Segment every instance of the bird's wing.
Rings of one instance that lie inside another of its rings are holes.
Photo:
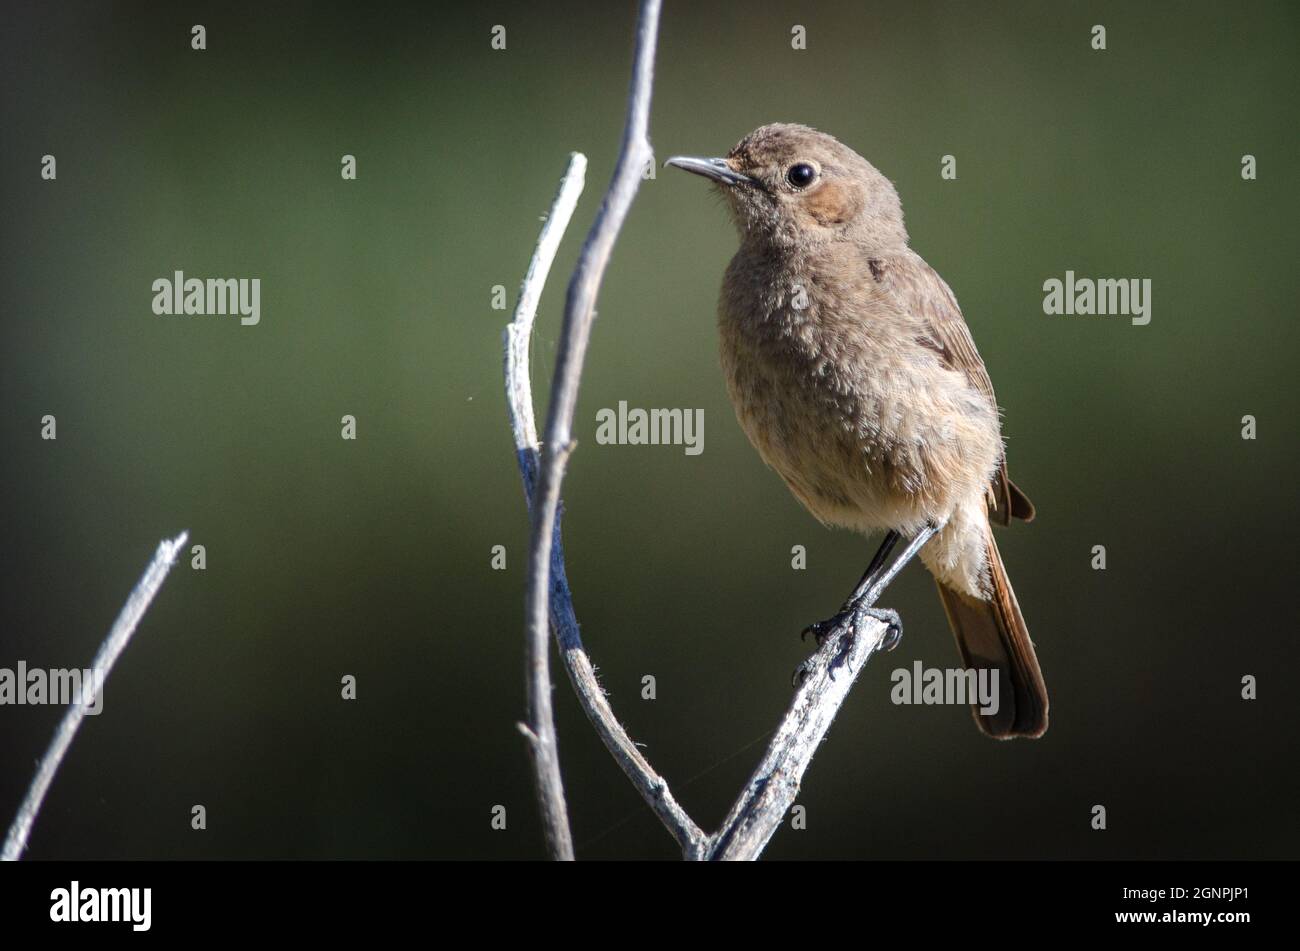
[[[973,388],[985,395],[996,411],[997,405],[991,380],[951,290],[939,274],[914,252],[883,258],[870,258],[869,263],[872,277],[895,297],[901,307],[922,321],[924,332],[917,342],[934,351],[946,366],[964,373]],[[1008,525],[1012,516],[1031,522],[1035,513],[1033,503],[1007,477],[1005,454],[993,477],[988,494],[990,520],[1001,525]]]

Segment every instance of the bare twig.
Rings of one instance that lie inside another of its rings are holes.
[[[796,799],[803,775],[863,666],[880,645],[888,630],[884,623],[871,617],[863,619],[855,637],[846,623],[837,628],[807,665],[807,673],[764,756],[717,833],[711,839],[707,857],[711,860],[752,860],[758,858]]]
[[[620,155],[608,190],[586,240],[568,289],[538,479],[534,495],[526,617],[532,643],[544,639],[548,621],[553,526],[558,515],[560,493],[566,461],[573,449],[571,434],[584,358],[595,314],[594,304],[612,248],[639,185],[643,168],[652,157],[647,131],[660,0],[643,0],[640,10],[628,112]]]
[[[529,654],[530,724],[519,726],[530,743],[549,847],[556,858],[572,858],[550,702],[546,630],[553,627],[568,674],[582,707],[611,754],[690,859],[757,859],[792,805],[813,756],[863,666],[885,637],[886,625],[866,617],[855,638],[846,623],[835,629],[805,666],[806,675],[763,758],[717,834],[708,837],[674,799],[665,780],[650,765],[614,715],[582,643],[565,568],[560,529],[560,490],[567,461],[573,450],[572,423],[597,294],[614,243],[651,155],[647,130],[659,1],[645,0],[641,6],[627,121],[619,161],[599,213],[587,238],[569,286],[548,415],[544,450],[539,458],[527,353],[539,294],[570,211],[561,199],[581,189],[579,156],[573,156],[525,280],[513,321],[506,331],[506,390],[517,456],[532,519],[526,613]]]
[[[651,157],[647,131],[660,0],[643,0],[640,8],[628,112],[620,154],[611,183],[582,250],[568,290],[539,471],[533,497],[526,610],[528,639],[534,659],[545,649],[550,614],[553,556],[558,550],[554,540],[564,468],[572,449],[571,432],[583,362],[594,316],[594,306],[601,279],[615,241],[640,182],[642,170]],[[572,858],[572,844],[555,841],[556,827],[548,826],[548,839],[553,857]],[[549,694],[544,702],[549,720]]]
[[[90,669],[96,673],[89,688],[83,685],[83,691],[69,706],[39,767],[27,794],[9,830],[0,860],[16,861],[26,848],[30,832],[54,777],[75,736],[89,706],[93,705],[118,657],[122,652],[166,577],[176,556],[187,540],[188,532],[182,532],[177,538],[160,542],[152,561],[130,595],[93,661]]]
[[[522,286],[513,319],[505,330],[506,352],[505,361],[506,393],[518,459],[530,512],[537,468],[537,440],[529,372],[529,343],[536,310],[555,255],[584,186],[587,161],[581,153],[571,153],[569,164],[544,224]],[[529,723],[520,725],[529,743],[538,797],[548,845],[554,858],[571,861],[573,857],[573,846],[564,795],[553,716],[548,637],[544,628],[540,637],[529,636],[526,646],[526,681]]]
[[[518,459],[532,515],[528,592],[526,610],[530,664],[530,689],[539,697],[547,683],[544,661],[547,628],[553,626],[569,676],[584,710],[609,751],[689,856],[701,856],[707,838],[673,798],[664,780],[653,770],[614,716],[582,645],[565,572],[559,520],[559,497],[564,468],[572,448],[571,434],[577,391],[599,286],[614,243],[641,180],[641,172],[652,157],[647,132],[660,0],[644,0],[640,9],[629,104],[621,151],[608,191],[586,241],[569,287],[549,410],[545,451],[539,462],[527,365],[527,350],[534,308],[520,308],[507,334],[507,388]],[[556,848],[555,790],[558,786],[558,766],[534,758],[551,855],[571,858]],[[530,730],[546,755],[553,756],[555,746],[548,694],[544,710],[529,708],[534,717]],[[543,780],[541,768],[554,769],[554,778]],[[544,729],[552,731],[549,742],[541,738]]]
[[[584,710],[611,754],[690,857],[703,856],[707,838],[674,799],[665,781],[656,773],[617,720],[597,679],[581,639],[566,574],[559,522],[556,518],[551,549],[549,616],[570,680]],[[533,256],[512,321],[505,330],[505,368],[507,405],[526,498],[531,510],[538,476],[539,454],[529,370],[529,346],[538,301],[562,231],[566,227],[581,188],[586,161],[582,155],[574,153]],[[567,827],[549,702],[544,713],[535,712],[530,701],[530,725],[519,724],[530,743],[544,822],[558,811]],[[537,646],[529,639],[529,690],[549,698],[549,673],[545,640]],[[538,741],[549,731],[550,742]]]

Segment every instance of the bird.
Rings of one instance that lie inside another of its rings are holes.
[[[801,124],[773,123],[749,132],[724,157],[673,156],[664,164],[705,177],[725,198],[739,235],[739,247],[725,271],[718,306],[721,365],[736,417],[755,449],[808,511],[823,524],[886,537],[851,596],[835,616],[808,628],[821,640],[847,619],[853,631],[864,616],[878,617],[889,625],[889,640],[896,642],[902,627],[896,611],[874,607],[882,590],[914,554],[933,575],[964,666],[998,671],[1000,704],[988,716],[971,706],[977,726],[991,738],[1042,737],[1048,726],[1048,699],[1040,665],[991,528],[1034,519],[1035,506],[1009,477],[994,388],[952,290],[937,272],[910,247],[899,194],[891,181],[866,159],[831,135]],[[888,558],[903,537],[909,542],[892,565]]]

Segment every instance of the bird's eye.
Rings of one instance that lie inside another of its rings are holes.
[[[796,188],[803,188],[810,184],[815,178],[817,173],[814,167],[806,163],[799,163],[794,165],[788,170],[786,178],[790,185]]]

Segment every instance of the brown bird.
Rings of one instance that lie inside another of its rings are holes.
[[[1042,736],[1048,725],[1048,698],[1033,646],[989,526],[1034,518],[1034,506],[1008,477],[993,386],[949,285],[909,246],[899,197],[892,183],[860,155],[830,135],[799,124],[771,124],[747,134],[724,158],[674,157],[666,163],[709,178],[725,196],[740,234],[740,247],[725,273],[719,307],[722,366],[737,416],[754,447],[810,512],[825,524],[888,534],[862,580],[838,616],[809,628],[821,638],[837,623],[872,615],[889,621],[894,639],[902,630],[896,613],[873,605],[885,586],[915,553],[933,574],[965,666],[998,670],[1000,710],[986,717],[972,707],[978,726],[993,737]],[[901,556],[887,568],[888,556],[903,535],[910,539]]]

